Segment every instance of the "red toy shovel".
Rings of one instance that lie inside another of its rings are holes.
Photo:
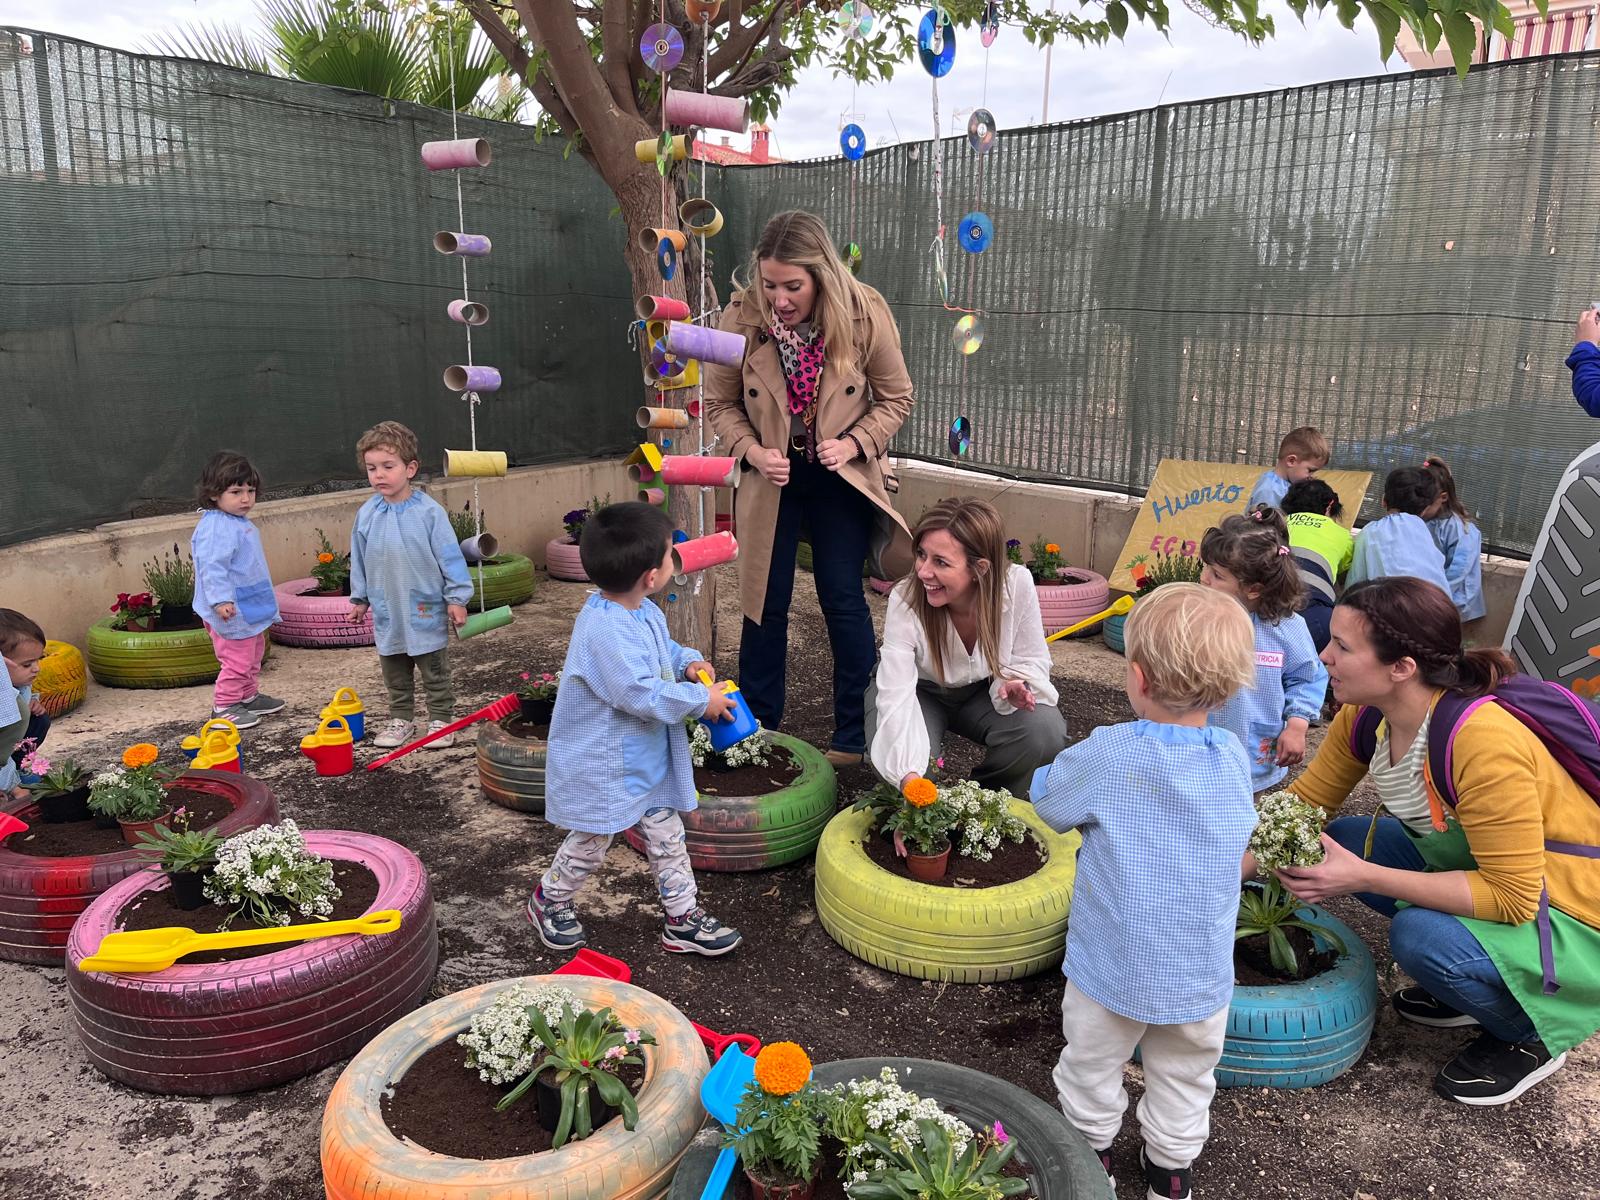
[[[13,833],[24,832],[29,829],[29,825],[13,815],[5,813],[0,813],[0,842]]]
[[[415,750],[447,735],[458,731],[481,720],[500,720],[518,710],[520,706],[517,694],[510,694],[487,706],[424,737],[399,748],[367,765],[366,770],[373,771]]]

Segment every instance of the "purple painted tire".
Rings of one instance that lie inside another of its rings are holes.
[[[1049,636],[1105,609],[1109,603],[1109,589],[1105,577],[1087,568],[1070,567],[1060,570],[1064,583],[1036,587],[1045,634]],[[1092,627],[1075,636],[1098,636],[1098,627]]]
[[[78,918],[100,894],[146,865],[131,846],[108,854],[70,857],[40,857],[16,853],[0,842],[0,959],[56,966],[63,966],[69,934]],[[278,820],[276,801],[270,789],[259,780],[229,772],[205,770],[188,772],[178,781],[183,787],[226,795],[235,808],[212,828],[224,837]],[[0,809],[30,821],[38,806],[31,801],[6,801]]]
[[[94,1065],[111,1078],[145,1091],[186,1095],[233,1094],[287,1082],[350,1056],[383,1029],[411,1011],[429,992],[437,964],[438,938],[430,882],[421,861],[407,848],[375,835],[348,831],[306,832],[307,848],[327,858],[362,864],[378,878],[379,892],[369,911],[394,908],[402,911],[402,926],[392,934],[325,937],[235,962],[175,965],[157,973],[84,973],[75,968],[113,928],[117,911],[142,892],[164,890],[167,878],[152,867],[123,880],[95,901],[74,926],[68,945],[68,992],[74,1027]]]
[[[312,594],[318,585],[314,578],[306,577],[274,585],[281,619],[269,628],[271,639],[283,645],[311,648],[369,646],[375,643],[370,609],[359,625],[349,622],[350,598],[345,596],[325,596]]]
[[[583,568],[577,544],[567,534],[548,541],[546,548],[546,559],[548,574],[555,579],[577,582],[588,582],[589,578]]]

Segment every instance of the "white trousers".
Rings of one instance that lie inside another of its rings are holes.
[[[1123,1070],[1136,1047],[1140,1047],[1146,1088],[1137,1110],[1149,1162],[1161,1168],[1186,1169],[1200,1153],[1209,1135],[1209,1109],[1216,1087],[1214,1069],[1221,1056],[1227,1023],[1228,1007],[1202,1020],[1175,1025],[1148,1024],[1117,1015],[1083,994],[1069,979],[1062,998],[1063,1030],[1067,1042],[1053,1073],[1061,1107],[1069,1122],[1098,1150],[1110,1146],[1119,1131],[1129,1099],[1123,1084]]]

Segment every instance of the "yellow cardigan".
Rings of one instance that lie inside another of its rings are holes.
[[[1600,859],[1545,852],[1545,840],[1600,846],[1600,804],[1579,787],[1528,728],[1492,702],[1475,709],[1459,727],[1452,756],[1453,781],[1458,799],[1456,813],[1479,869],[1466,872],[1476,918],[1510,924],[1525,924],[1536,916],[1542,881],[1547,885],[1552,906],[1593,927],[1600,928]],[[1351,754],[1350,735],[1357,708],[1348,704],[1340,710],[1309,768],[1287,788],[1308,802],[1335,812],[1368,771],[1368,765]]]

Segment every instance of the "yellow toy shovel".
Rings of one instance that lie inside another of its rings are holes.
[[[134,931],[114,932],[105,936],[94,954],[81,960],[78,965],[82,972],[146,972],[162,970],[173,965],[177,959],[192,953],[308,940],[346,934],[380,934],[395,931],[400,927],[402,915],[398,909],[372,911],[357,919],[272,928],[203,934],[184,927],[169,927]]]
[[[1128,613],[1136,603],[1133,596],[1123,596],[1106,609],[1046,637],[1045,641],[1049,643],[1070,635],[1109,617]]]

